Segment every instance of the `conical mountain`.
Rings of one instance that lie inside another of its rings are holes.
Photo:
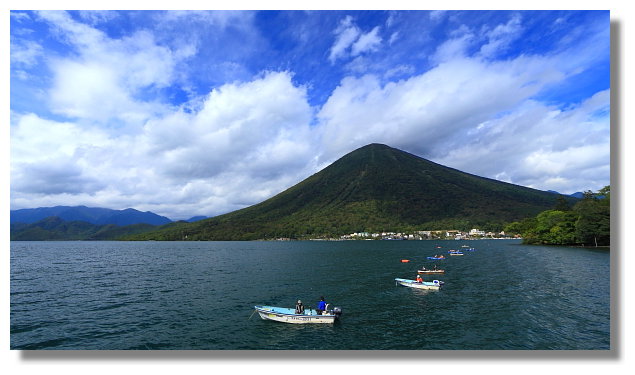
[[[150,233],[142,239],[194,239],[217,240],[260,239],[283,237],[295,238],[329,236],[362,231],[373,232],[407,230],[464,229],[475,226],[501,226],[505,223],[531,216],[554,206],[558,195],[473,175],[440,165],[403,151],[380,144],[370,144],[347,154],[326,168],[283,192],[263,202],[247,208],[195,223],[172,225],[159,232]]]

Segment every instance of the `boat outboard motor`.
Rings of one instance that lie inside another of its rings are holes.
[[[339,318],[340,317],[342,313],[342,309],[339,307],[334,307],[332,311],[332,314]]]
[[[331,304],[327,304],[326,307],[325,313],[329,315],[335,315],[338,319],[342,312],[342,311],[340,307],[333,307],[335,308],[331,309]]]

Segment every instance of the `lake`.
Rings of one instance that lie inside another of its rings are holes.
[[[393,350],[610,349],[610,255],[608,250],[523,245],[517,240],[482,240],[474,241],[348,241],[234,242],[10,242],[10,349],[204,349],[217,350],[290,349],[355,350],[374,349]],[[344,311],[340,320],[331,325],[294,325],[262,320],[252,309],[257,304],[293,307],[297,298],[313,308],[321,296]],[[437,266],[446,270],[446,275],[426,276],[425,280],[439,279],[445,283],[439,291],[422,291],[395,285],[394,278],[415,279],[417,268]],[[447,256],[448,249],[460,249],[463,244],[476,248],[462,256]],[[433,261],[425,257],[444,252],[447,260]]]

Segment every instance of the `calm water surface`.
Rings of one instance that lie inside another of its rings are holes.
[[[559,247],[522,246],[518,241],[500,240],[473,241],[219,242],[11,242],[10,343],[12,349],[343,349],[610,349],[610,262],[609,251]],[[294,325],[260,320],[252,306],[262,304],[292,307],[297,299],[313,307],[322,294],[330,304],[343,308],[342,320],[333,325]],[[447,274],[434,277],[446,283],[439,292],[414,290],[394,285],[394,277],[413,279],[420,265],[433,266],[426,257],[468,244],[478,250],[436,262]]]

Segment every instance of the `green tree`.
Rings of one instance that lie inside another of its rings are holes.
[[[610,206],[610,185],[608,185],[598,191],[598,197],[609,199],[608,200]]]
[[[517,222],[513,222],[505,226],[504,229],[505,233],[514,234],[519,234],[524,236],[526,234],[536,226],[536,218],[527,218]]]
[[[610,186],[606,186],[600,190],[597,194],[585,192],[584,198],[574,206],[573,210],[579,215],[575,225],[575,234],[577,241],[586,245],[605,246],[610,245]]]
[[[536,218],[536,225],[531,234],[530,239],[534,243],[563,245],[575,243],[575,225],[577,218],[576,213],[569,211],[548,210],[539,214]]]
[[[557,199],[556,205],[554,206],[554,210],[563,211],[570,211],[572,208],[568,201],[566,200],[564,196],[560,195],[559,195]]]
[[[504,228],[506,232],[521,234],[525,243],[534,244],[547,244],[562,245],[579,244],[601,246],[610,245],[610,186],[606,186],[595,193],[591,191],[586,191],[582,200],[575,204],[571,210],[566,210],[564,206],[558,205],[563,210],[545,210],[534,218],[527,219],[509,224]]]

